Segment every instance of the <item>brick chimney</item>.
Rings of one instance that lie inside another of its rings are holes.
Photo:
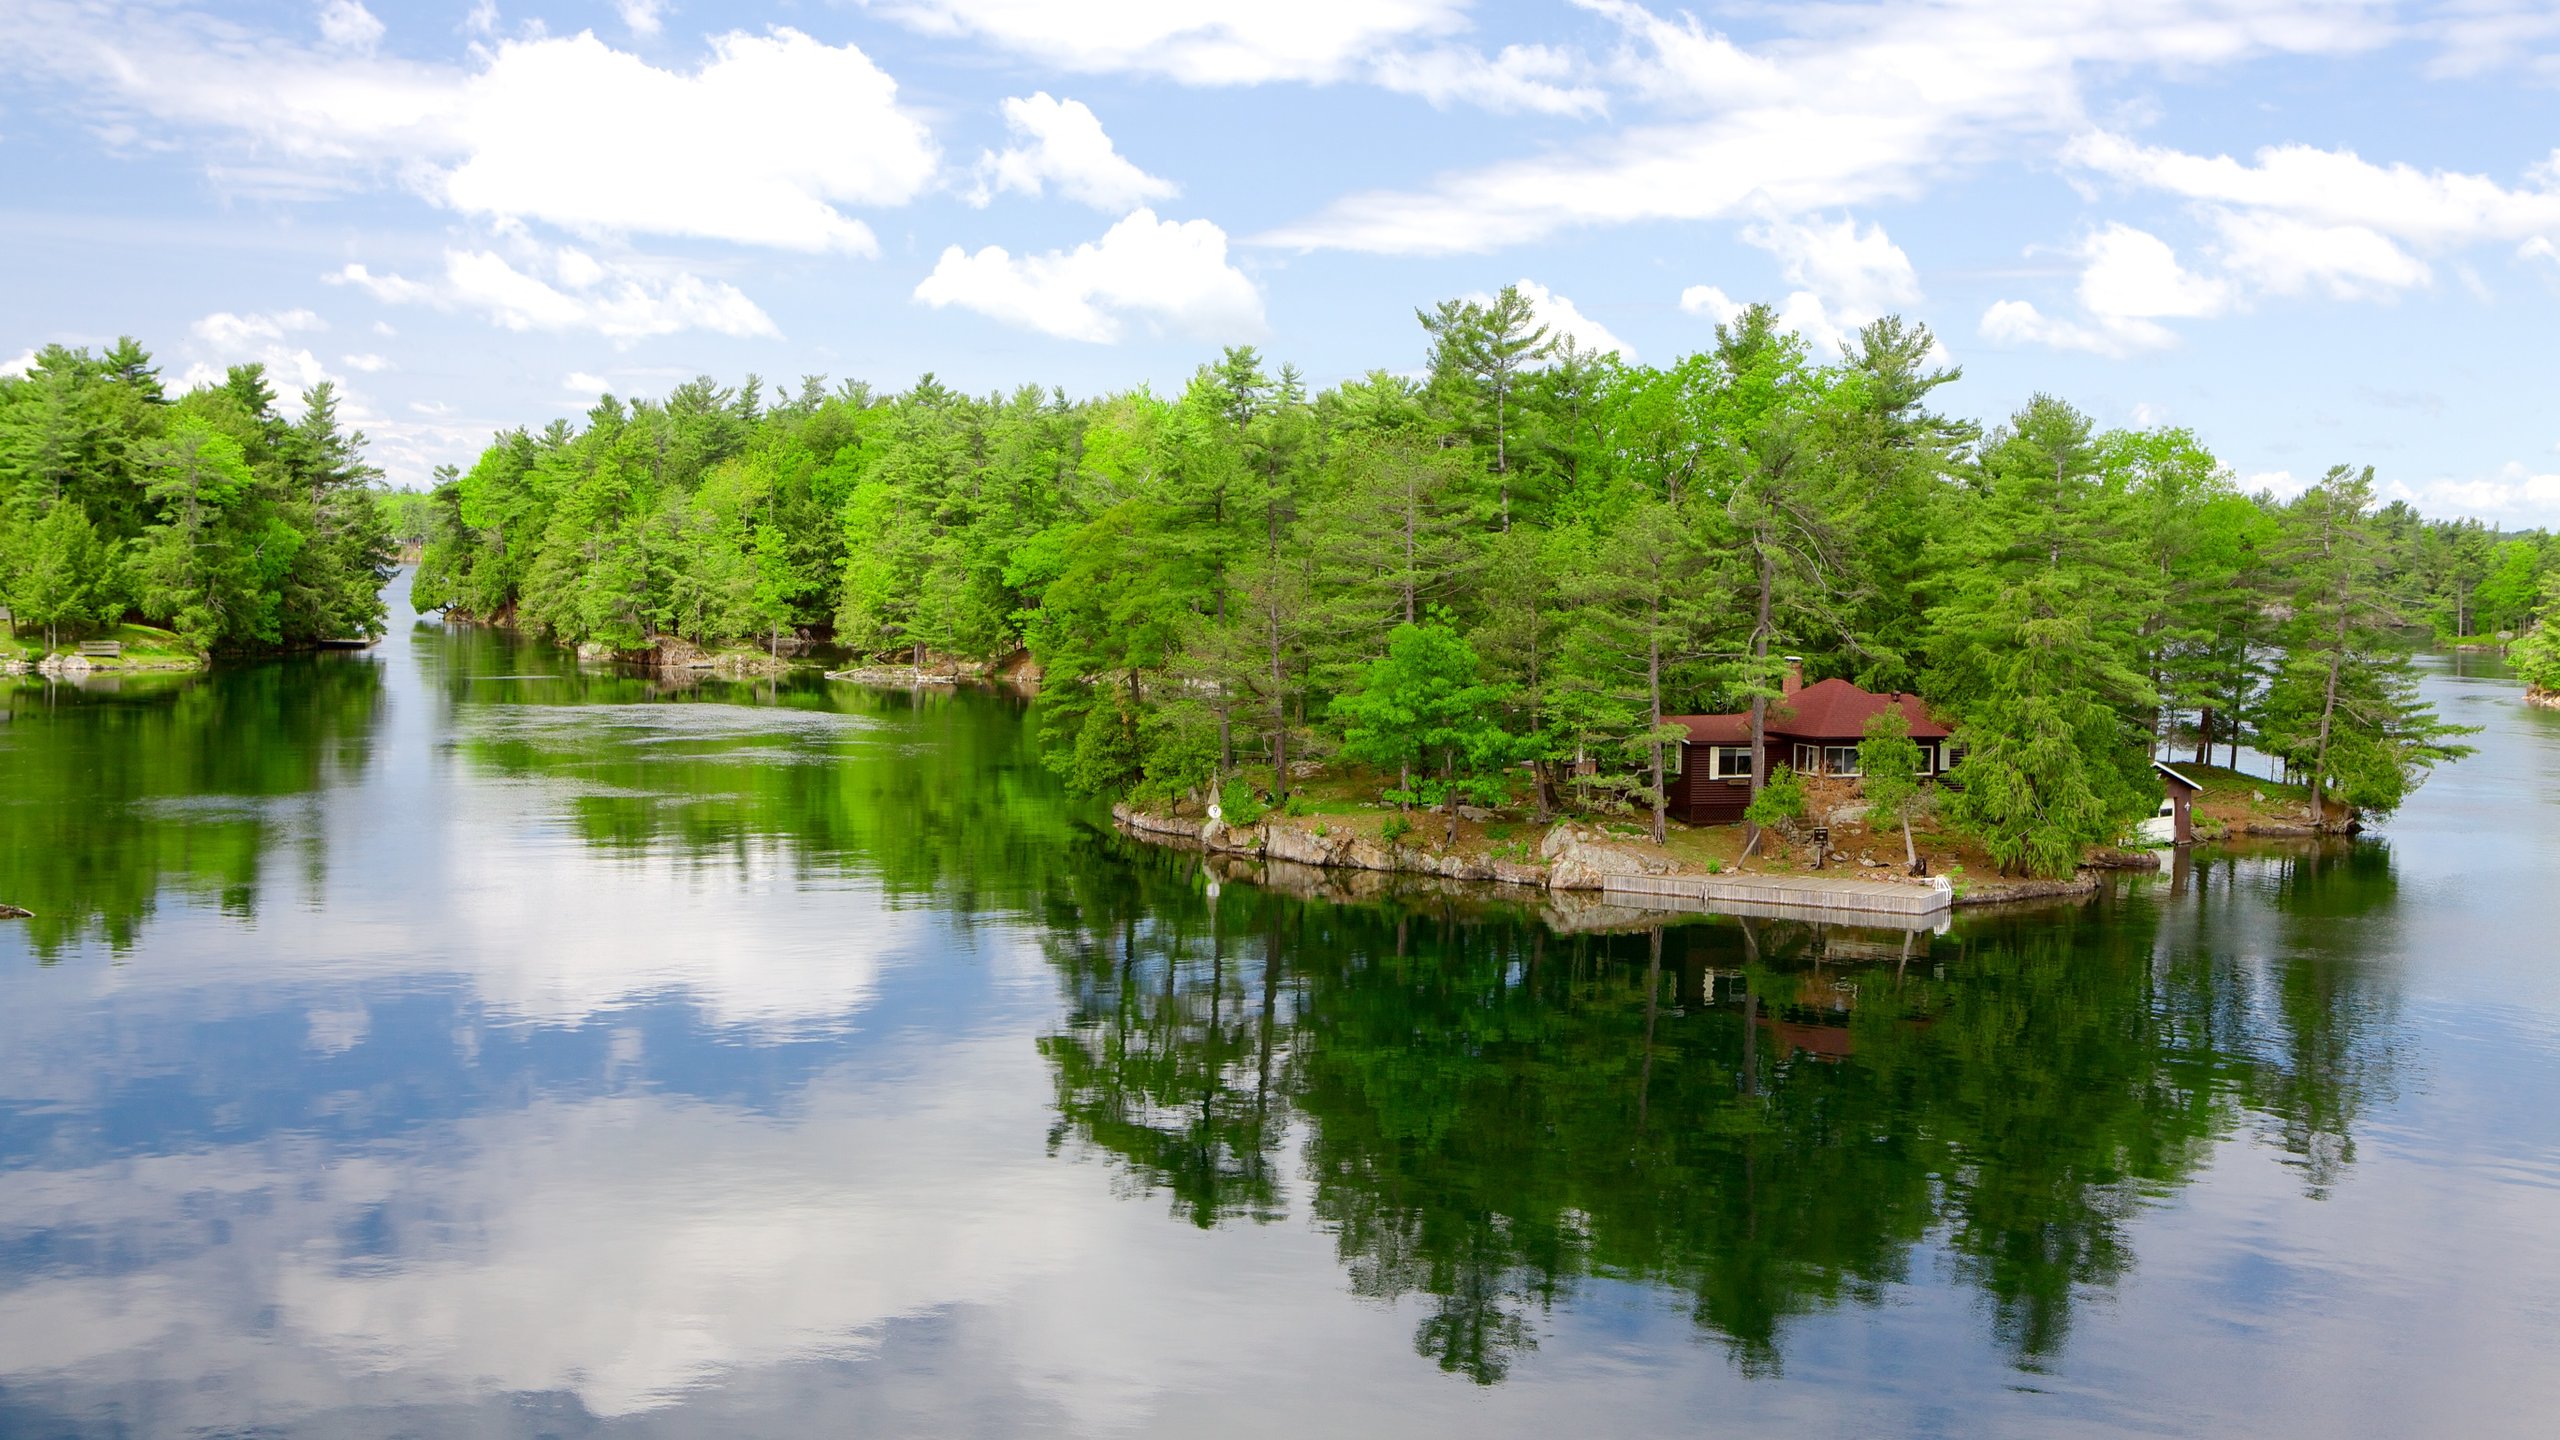
[[[1786,667],[1782,684],[1782,696],[1793,698],[1804,686],[1803,661],[1801,656],[1787,656],[1785,659]]]

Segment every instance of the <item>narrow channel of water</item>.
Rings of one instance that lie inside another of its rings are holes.
[[[1207,882],[1198,858],[1130,845],[1041,771],[1019,701],[807,683],[672,685],[401,613],[380,649],[101,688],[0,688],[0,895],[39,914],[0,926],[0,1435],[1619,1434],[2542,1434],[2560,1397],[2560,948],[2560,716],[2527,711],[2495,664],[2460,656],[2430,674],[2430,699],[2483,734],[2375,839],[2215,852],[2077,907],[1960,920],[1939,937],[1734,920],[1560,934],[1506,905],[1416,891],[1350,906]]]

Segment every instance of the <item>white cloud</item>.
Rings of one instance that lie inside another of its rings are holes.
[[[574,229],[688,235],[797,249],[877,252],[870,228],[836,209],[834,202],[903,205],[930,183],[938,158],[929,131],[895,105],[895,83],[854,46],[829,47],[795,31],[779,28],[767,37],[729,34],[713,40],[714,58],[691,76],[659,69],[583,34],[569,39],[507,44],[471,84],[456,128],[468,157],[442,176],[436,190],[457,210],[482,215],[537,218]]]
[[[1003,100],[1002,108],[1009,130],[1023,142],[983,154],[976,167],[970,203],[983,208],[997,192],[1011,190],[1038,197],[1052,183],[1066,198],[1120,214],[1144,202],[1178,194],[1174,183],[1147,173],[1119,153],[1097,117],[1085,104],[1040,93]]]
[[[2221,313],[2230,302],[2229,288],[2221,281],[2194,275],[2181,265],[2171,247],[2150,233],[2112,222],[2084,241],[2081,252],[2087,263],[2079,284],[2079,298],[2092,312],[2103,316],[2136,318],[2203,317]]]
[[[613,390],[611,382],[603,377],[589,372],[573,371],[564,377],[563,386],[566,390],[585,396],[599,396]]]
[[[1980,322],[1980,333],[1998,345],[2037,345],[2117,357],[2147,349],[2163,348],[2175,343],[2175,334],[2154,322],[2136,319],[2121,319],[2112,324],[2092,324],[2046,316],[2031,301],[2001,300],[1988,307]]]
[[[2077,138],[2064,150],[2066,160],[2124,181],[2197,201],[2245,211],[2264,211],[2320,226],[2357,227],[2426,247],[2560,234],[2560,188],[2553,187],[2560,151],[2538,168],[2534,189],[2508,188],[2482,175],[2370,163],[2351,151],[2290,145],[2261,148],[2250,165],[2226,155],[2208,157],[2138,144],[2117,135],[2095,131]]]
[[[363,373],[378,373],[393,368],[392,362],[385,357],[374,353],[354,353],[342,355],[340,363],[350,369]]]
[[[1584,67],[1569,51],[1545,45],[1514,43],[1489,56],[1448,39],[1467,29],[1468,0],[1199,0],[1186,4],[1155,0],[1103,5],[1063,5],[1051,0],[865,0],[875,8],[928,35],[973,36],[1070,72],[1144,74],[1197,86],[1235,86],[1283,82],[1372,84],[1444,107],[1461,102],[1497,111],[1584,115],[1605,109],[1605,93],[1577,78]]]
[[[993,245],[970,254],[955,244],[942,253],[932,273],[916,287],[913,297],[937,308],[955,305],[1022,327],[1065,338],[1108,344],[1122,337],[1127,319],[1136,315],[1199,338],[1232,339],[1261,333],[1262,301],[1252,282],[1228,262],[1225,233],[1209,221],[1164,222],[1143,207],[1117,223],[1100,240],[1069,251],[1016,257]]]
[[[447,250],[442,279],[427,283],[396,274],[378,275],[356,262],[321,277],[328,283],[354,285],[385,304],[421,304],[476,313],[509,331],[593,331],[621,341],[697,329],[738,336],[774,337],[781,333],[767,314],[734,286],[642,262],[604,262],[570,246],[551,250],[529,243],[518,248],[527,269],[490,250]]]
[[[385,33],[384,24],[357,0],[327,0],[319,7],[318,24],[324,40],[332,46],[370,54]]]
[[[1464,0],[1140,0],[1140,4],[1068,5],[1051,0],[871,0],[873,7],[926,34],[976,36],[1066,71],[1151,73],[1194,85],[1245,85],[1279,81],[1327,82],[1355,77],[1378,54],[1398,41],[1449,35],[1465,29]]]
[[[2222,238],[2220,257],[2234,274],[2273,294],[2295,295],[2316,289],[2338,299],[2380,298],[2432,283],[2431,268],[2387,237],[2361,225],[2324,225],[2270,213],[2223,213],[2215,222]]]
[[[635,35],[653,37],[661,33],[664,13],[669,7],[665,0],[614,0],[615,10],[627,28]]]
[[[0,377],[22,377],[31,371],[37,358],[37,352],[34,347],[29,347],[12,359],[4,363],[0,363]]]
[[[2560,236],[2560,151],[2531,172],[2529,185],[2509,187],[2482,175],[2369,162],[2351,151],[2289,145],[2262,148],[2248,161],[2142,145],[2108,132],[2078,136],[2064,151],[2068,161],[2127,183],[2194,201],[2219,240],[2215,252],[2236,283],[2280,296],[2317,293],[2340,299],[2377,299],[2432,284],[2435,273],[2425,257],[2484,243],[2515,244],[2526,254]]]
[[[210,169],[247,157],[266,191],[285,194],[293,167],[317,177],[298,182],[306,194],[355,180],[395,180],[465,214],[546,222],[582,232],[682,235],[810,251],[875,252],[871,229],[839,206],[902,206],[932,185],[940,158],[928,127],[897,104],[897,85],[855,45],[826,45],[790,28],[713,37],[708,60],[691,71],[660,68],[585,33],[474,45],[470,67],[411,62],[334,45],[305,49],[207,17],[144,9],[113,18],[66,0],[28,0],[0,10],[0,66],[89,85],[98,123],[139,143],[164,143],[145,124],[204,132]]]
[[[1917,304],[1923,298],[1915,271],[1906,253],[1874,222],[1861,229],[1853,218],[1800,220],[1772,216],[1745,228],[1744,240],[1777,256],[1785,279],[1798,287],[1777,306],[1781,324],[1835,355],[1844,348],[1850,332],[1875,319]]]
[[[1555,293],[1539,282],[1523,277],[1514,286],[1531,307],[1535,325],[1544,326],[1552,340],[1570,337],[1579,351],[1614,354],[1631,363],[1637,360],[1636,351],[1599,323],[1584,315],[1570,299]],[[1479,292],[1464,297],[1478,304],[1490,304],[1495,298],[1491,293]]]
[[[2033,344],[2118,357],[2175,345],[2178,334],[2158,321],[2169,318],[2199,318],[2223,314],[2236,302],[2233,287],[2222,279],[2195,274],[2183,266],[2170,246],[2149,232],[2112,222],[2084,238],[2074,251],[2084,263],[2076,291],[2086,321],[2049,316],[2025,300],[2002,300],[1989,307],[1981,320],[1981,332],[1996,343],[2019,345]]]
[[[2034,7],[1961,0],[1862,6],[1809,6],[1769,11],[1783,32],[1748,48],[1684,15],[1669,20],[1627,0],[1576,0],[1618,26],[1623,39],[1610,73],[1663,114],[1588,143],[1443,176],[1420,189],[1359,193],[1258,238],[1266,244],[1404,254],[1472,252],[1533,240],[1570,226],[1812,212],[1914,198],[1939,179],[2086,129],[2080,72],[2150,67],[2184,72],[2280,52],[2336,53],[2382,44],[2390,30],[2364,7],[2300,0],[2231,5],[2208,0],[2059,0]]]
[[[1823,221],[1766,220],[1745,229],[1743,239],[1778,256],[1786,279],[1813,292],[1827,305],[1860,324],[1922,299],[1917,276],[1907,254],[1891,241],[1881,225],[1871,223],[1860,231],[1854,219],[1844,218],[1835,224]]]
[[[216,352],[234,352],[248,349],[259,342],[280,340],[289,333],[322,330],[328,328],[319,316],[307,309],[295,309],[272,314],[217,312],[204,316],[189,327],[195,336]]]
[[[2560,526],[2560,473],[2539,472],[2512,460],[2490,474],[2467,479],[2446,476],[2411,482],[2388,479],[2379,487],[2382,500],[2405,499],[2425,513],[2438,516],[2475,516],[2520,526]]]
[[[1416,51],[1387,53],[1374,60],[1368,78],[1383,89],[1420,97],[1440,109],[1461,102],[1498,112],[1520,111],[1564,115],[1594,115],[1606,109],[1606,94],[1593,86],[1568,83],[1576,76],[1577,64],[1568,52],[1542,45],[1509,45],[1492,57],[1462,46],[1442,45]]]
[[[1734,300],[1718,287],[1703,284],[1686,287],[1680,295],[1679,305],[1684,312],[1706,318],[1718,325],[1730,324],[1745,308],[1742,302]]]

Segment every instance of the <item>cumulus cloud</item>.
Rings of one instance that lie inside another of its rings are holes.
[[[1179,192],[1176,184],[1147,173],[1121,155],[1093,112],[1079,101],[1057,99],[1042,91],[1029,97],[1007,98],[1000,107],[1016,142],[1000,152],[984,152],[975,169],[969,203],[984,208],[997,192],[1011,190],[1037,197],[1053,184],[1064,197],[1118,214],[1149,200],[1167,198]]]
[[[22,377],[31,371],[37,358],[37,352],[33,347],[29,347],[13,358],[4,363],[0,363],[0,377]]]
[[[1585,143],[1449,174],[1422,187],[1347,195],[1317,214],[1258,237],[1275,245],[1407,254],[1470,252],[1530,241],[1571,226],[1777,214],[1797,215],[1916,197],[1937,180],[2007,155],[2039,150],[2086,128],[2083,71],[2223,66],[2274,53],[2338,53],[2381,44],[2391,32],[2376,16],[2314,0],[2274,0],[2242,7],[2197,0],[2061,0],[2031,7],[1952,0],[1888,5],[1803,7],[1772,12],[1781,33],[1747,46],[1685,14],[1670,19],[1630,0],[1576,0],[1615,26],[1622,40],[1607,75],[1661,113]]]
[[[796,249],[877,253],[871,229],[835,208],[838,203],[902,205],[930,184],[938,156],[927,127],[895,105],[895,83],[854,46],[828,46],[794,30],[778,29],[763,37],[732,33],[712,41],[712,59],[692,75],[660,69],[587,35],[507,44],[468,86],[454,128],[464,157],[435,181],[435,191],[458,211],[488,216],[536,218],[577,230],[687,235]]]
[[[469,216],[546,221],[579,232],[690,236],[808,251],[876,252],[872,231],[840,206],[902,206],[932,185],[941,160],[928,127],[898,104],[895,82],[855,45],[827,45],[791,28],[713,37],[708,58],[694,69],[660,68],[585,33],[475,45],[470,66],[402,61],[356,43],[370,14],[352,3],[323,12],[340,40],[306,49],[204,16],[145,9],[111,19],[67,0],[28,0],[0,12],[0,65],[86,85],[101,122],[131,134],[152,126],[196,133],[210,142],[209,168],[253,171],[272,192],[293,178],[306,191],[390,178]]]
[[[1745,307],[1743,303],[1732,298],[1719,288],[1711,285],[1697,284],[1683,289],[1678,303],[1684,312],[1705,318],[1718,325],[1729,324],[1740,315]]]
[[[1981,319],[1981,332],[1997,344],[2045,346],[2116,357],[2175,345],[2177,333],[2159,322],[2164,319],[2206,317],[2224,313],[2235,301],[2230,283],[2187,270],[2168,244],[2149,232],[2112,222],[2084,238],[2075,251],[2083,263],[2076,294],[2085,319],[2048,316],[2030,301],[2005,299],[1992,304]]]
[[[1635,350],[1598,322],[1583,314],[1572,301],[1538,282],[1524,277],[1514,285],[1533,312],[1533,325],[1543,326],[1552,340],[1570,339],[1578,350],[1598,354],[1614,354],[1631,363],[1638,359]],[[1497,297],[1485,291],[1463,297],[1479,305],[1490,305]]]
[[[584,396],[599,396],[613,390],[611,382],[604,377],[589,372],[573,371],[564,377],[563,386],[566,390]]]
[[[352,353],[341,356],[340,363],[351,370],[366,373],[378,373],[392,368],[392,362],[385,357],[374,353]]]
[[[1251,281],[1228,261],[1226,235],[1210,221],[1160,221],[1152,210],[1140,208],[1110,228],[1101,239],[1067,251],[1017,257],[994,245],[971,254],[956,245],[944,250],[931,274],[915,288],[914,298],[937,308],[959,305],[1010,324],[1069,339],[1108,344],[1120,339],[1133,316],[1186,335],[1223,339],[1259,334],[1263,323],[1262,299]]]
[[[520,264],[488,249],[451,249],[444,254],[444,272],[438,280],[422,281],[396,274],[377,274],[358,262],[321,277],[330,283],[355,286],[385,304],[420,304],[478,314],[504,329],[520,331],[592,331],[623,342],[696,329],[737,336],[775,337],[781,333],[768,315],[734,286],[642,262],[602,261],[574,247],[548,248],[528,243],[518,246]]]

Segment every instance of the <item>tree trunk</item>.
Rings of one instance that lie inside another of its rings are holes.
[[[2215,713],[2211,706],[2200,707],[2197,745],[2195,763],[2199,766],[2207,766],[2210,762]]]
[[[1284,805],[1288,798],[1290,777],[1287,758],[1284,671],[1276,609],[1266,608],[1270,669],[1272,720],[1272,744],[1275,802]]]
[[[1649,609],[1648,659],[1649,727],[1653,732],[1650,745],[1653,798],[1652,840],[1659,847],[1667,842],[1667,792],[1663,741],[1658,732],[1663,724],[1660,645],[1660,602],[1657,595]]]
[[[1906,873],[1917,877],[1922,871],[1911,829],[1907,807],[1900,818],[1902,832],[1906,847]]]
[[[1454,848],[1458,819],[1458,794],[1454,782],[1454,750],[1444,750],[1443,776],[1444,780],[1444,802],[1446,822],[1444,850]]]
[[[2326,758],[2328,754],[2337,699],[2338,684],[2346,653],[2348,625],[2345,604],[2342,596],[2334,650],[2330,658],[2325,679],[2323,708],[2317,738],[2310,788],[2311,815],[2315,830],[2325,825]]]
[[[1765,674],[1773,604],[1774,572],[1764,550],[1759,558],[1757,607],[1752,642],[1754,691],[1749,711],[1750,760],[1748,786],[1751,799],[1756,801],[1765,784],[1767,699],[1759,688]],[[1745,842],[1740,856],[1749,858],[1762,838],[1759,823],[1745,816]]]

